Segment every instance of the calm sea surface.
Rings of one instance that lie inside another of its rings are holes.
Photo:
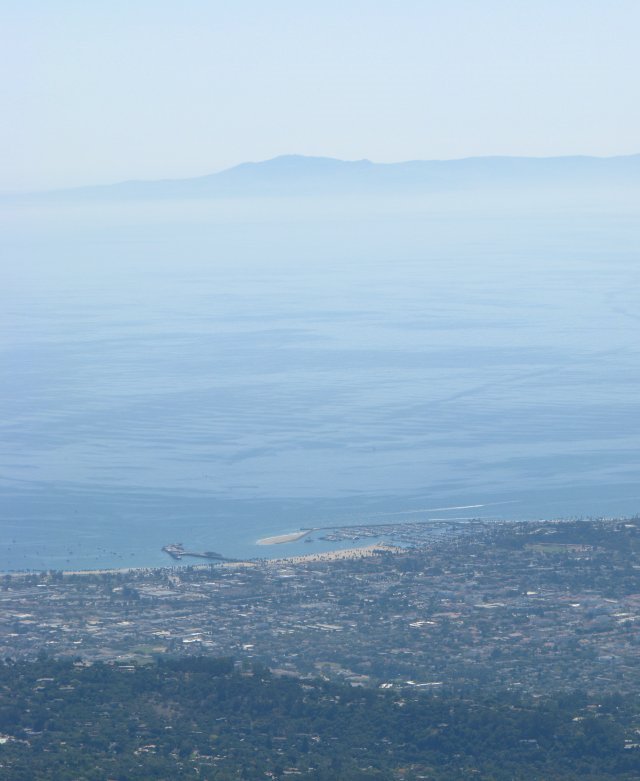
[[[631,210],[439,210],[428,204],[373,210],[327,205],[317,211],[281,202],[266,209],[258,204],[164,204],[160,206],[20,207],[6,209],[1,221],[2,279],[0,290],[0,569],[163,565],[171,562],[159,548],[174,541],[236,557],[320,550],[324,543],[258,549],[256,539],[306,526],[473,516],[513,519],[632,514],[640,510],[640,222]]]

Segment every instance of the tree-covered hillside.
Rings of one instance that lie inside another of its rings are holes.
[[[636,779],[640,776],[640,748],[634,747],[640,726],[640,703],[636,695],[590,699],[580,693],[527,699],[510,693],[465,698],[388,692],[317,681],[275,677],[266,669],[243,670],[229,660],[197,658],[164,661],[141,667],[61,661],[42,658],[35,662],[8,662],[0,667],[0,778],[15,781],[81,781],[171,779],[209,779],[213,781],[297,777],[323,781],[383,779],[431,779],[435,781],[472,778],[500,781]]]

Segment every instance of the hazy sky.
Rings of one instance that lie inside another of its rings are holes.
[[[43,188],[133,179],[201,175],[244,161],[295,153],[388,161],[490,155],[626,154],[640,152],[640,1],[636,0],[320,0],[180,0],[3,0],[0,6],[1,189]]]

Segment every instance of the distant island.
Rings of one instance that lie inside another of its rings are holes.
[[[587,189],[640,187],[640,154],[605,158],[582,156],[551,157],[547,158],[494,156],[446,160],[420,160],[392,163],[375,163],[369,160],[345,161],[332,158],[286,155],[259,162],[246,162],[220,172],[192,178],[151,181],[128,181],[107,185],[84,187],[18,196],[61,200],[148,200],[293,196],[362,195],[371,196],[400,193],[417,195],[483,189]]]

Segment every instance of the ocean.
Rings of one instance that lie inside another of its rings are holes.
[[[256,547],[256,539],[312,526],[449,518],[528,519],[632,515],[640,511],[640,224],[637,207],[468,204],[421,202],[363,204],[276,200],[141,204],[22,203],[4,207],[1,218],[0,353],[0,570],[102,568],[172,564],[160,547],[172,542],[233,557],[274,556],[328,549],[332,543]]]

